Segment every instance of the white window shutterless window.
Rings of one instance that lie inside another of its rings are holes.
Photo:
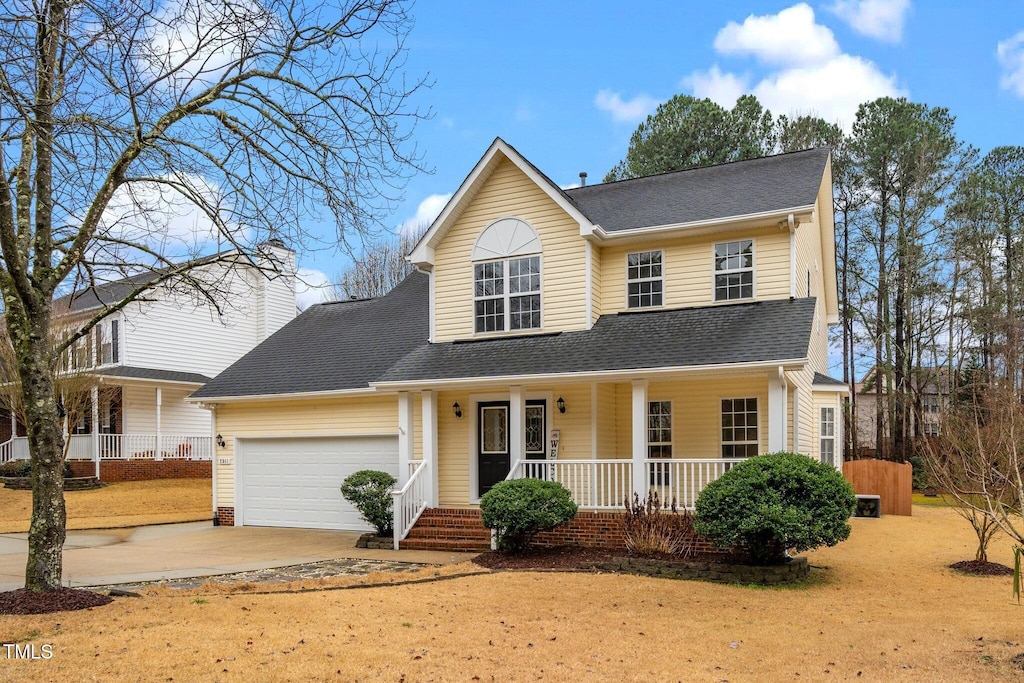
[[[757,455],[759,450],[757,398],[740,398],[736,399],[722,399],[721,404],[722,442],[722,458],[745,458]]]
[[[748,239],[714,244],[714,301],[727,301],[752,298],[754,283],[754,262],[753,241]]]
[[[820,411],[820,460],[825,463],[835,466],[835,408],[831,407],[822,407]]]
[[[659,306],[663,305],[663,252],[659,250],[636,252],[627,254],[627,308],[638,308]]]
[[[474,264],[474,328],[476,332],[517,331],[516,330],[541,329],[540,256],[532,256]]]
[[[672,401],[648,401],[647,438],[648,459],[672,459]],[[653,486],[670,485],[670,463],[652,463],[649,468],[650,474],[650,484]]]
[[[472,251],[474,283],[474,332],[485,333],[539,329],[542,325],[541,298],[541,243],[538,234],[528,222],[519,218],[510,217],[496,220],[485,228],[478,237]]]

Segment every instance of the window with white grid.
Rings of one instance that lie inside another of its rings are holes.
[[[635,308],[661,306],[663,302],[663,254],[661,250],[630,253],[627,256],[627,308]]]
[[[822,462],[835,466],[835,408],[831,407],[822,407],[820,413],[820,458]]]
[[[648,406],[648,423],[647,430],[648,458],[672,458],[672,401],[649,401]]]
[[[759,451],[757,398],[737,398],[721,400],[722,448],[722,458],[743,458],[757,455]]]
[[[478,263],[474,264],[474,327],[476,332],[495,332],[499,331],[537,329],[541,328],[541,297],[540,256],[531,256]]]
[[[714,250],[715,292],[715,301],[725,301],[752,298],[753,294],[754,273],[753,266],[753,240],[739,240],[735,241],[715,244]]]

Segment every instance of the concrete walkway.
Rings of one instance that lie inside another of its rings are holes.
[[[218,575],[340,559],[359,559],[430,564],[450,564],[469,560],[476,554],[470,553],[404,550],[400,551],[354,548],[359,532],[259,527],[213,527],[209,521],[125,529],[69,531],[64,548],[64,584],[71,586],[111,585]],[[27,533],[15,534],[0,534],[0,592],[23,587],[27,552]]]

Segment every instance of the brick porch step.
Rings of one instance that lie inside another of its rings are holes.
[[[401,541],[400,548],[407,549],[461,550],[470,551],[482,551],[490,549],[491,531],[482,525],[479,510],[431,508],[424,511],[405,539]]]

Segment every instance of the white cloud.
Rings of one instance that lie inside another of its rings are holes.
[[[707,71],[703,72],[695,72],[683,80],[684,86],[691,88],[694,95],[699,98],[708,98],[724,107],[731,108],[742,94],[748,91],[747,79],[732,73],[723,73],[716,64]]]
[[[1020,31],[1012,37],[1004,41],[1000,41],[997,46],[997,57],[1002,69],[1000,81],[1000,87],[1015,93],[1019,97],[1024,98],[1024,31]]]
[[[828,9],[848,24],[858,33],[884,42],[897,43],[901,41],[904,23],[911,6],[910,0],[838,0]]]
[[[896,86],[895,78],[884,74],[871,62],[859,57],[848,55],[841,55],[820,65],[786,70],[763,79],[751,91],[763,105],[776,113],[788,113],[795,109],[814,113],[829,122],[840,122],[844,129],[849,131],[854,121],[857,108],[861,103],[885,96],[899,96],[908,94]]]
[[[514,113],[514,118],[516,122],[521,123],[532,121],[534,117],[532,109],[526,104],[520,104],[516,109]]]
[[[758,79],[723,71],[716,65],[707,70],[692,73],[682,81],[698,97],[707,97],[725,107],[731,107],[742,93],[750,93],[775,114],[788,114],[795,111],[812,112],[830,122],[839,121],[848,132],[860,103],[881,97],[907,95],[898,85],[894,75],[884,73],[872,62],[861,57],[843,53],[829,30],[815,21],[813,10],[802,2],[775,15],[749,18],[741,25],[731,22],[718,34],[714,45],[720,53],[750,55],[770,70]],[[814,37],[812,47],[805,45],[788,61],[779,54],[779,46],[786,43],[800,44],[798,33],[785,34],[797,30]],[[722,36],[731,37],[727,42]]]
[[[839,54],[839,46],[829,28],[815,22],[814,10],[808,4],[800,3],[781,11],[777,14],[760,16],[750,15],[740,24],[730,22],[718,32],[714,42],[714,48],[718,53],[726,55],[752,55],[764,63],[784,65],[800,65],[815,64]]]
[[[444,194],[434,194],[430,195],[420,202],[414,215],[404,220],[397,227],[398,234],[413,234],[424,229],[424,226],[429,226],[438,216],[452,196],[451,192]]]
[[[296,304],[301,311],[314,304],[333,300],[333,285],[327,275],[319,270],[308,268],[298,268],[296,274]]]
[[[619,93],[604,88],[595,95],[594,103],[600,110],[609,112],[612,116],[613,121],[620,123],[639,123],[656,109],[660,101],[645,94],[640,94],[629,100],[623,100]]]

